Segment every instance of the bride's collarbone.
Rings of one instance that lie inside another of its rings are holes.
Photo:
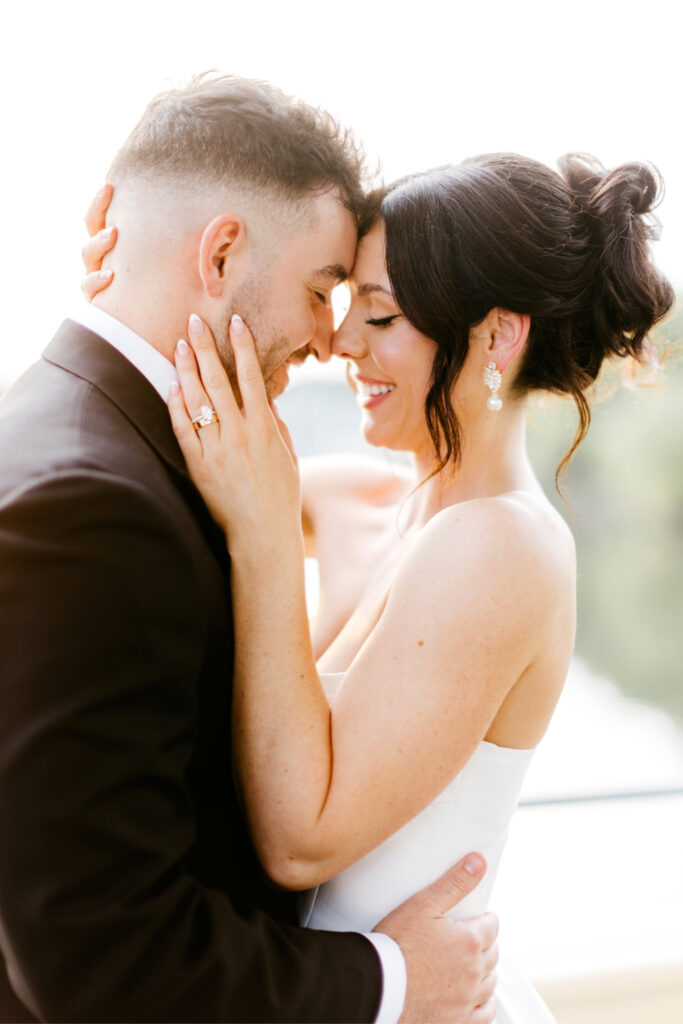
[[[322,588],[330,594],[341,585],[343,590],[354,589],[358,600],[369,583],[386,565],[395,559],[404,546],[404,541],[400,534],[395,507],[364,506],[357,504],[346,510],[342,507],[322,525],[317,538],[317,555]]]
[[[393,583],[409,550],[421,533],[421,529],[401,530],[400,518],[401,502],[380,505],[357,501],[350,508],[338,507],[335,516],[330,516],[317,547],[320,581],[320,600],[314,628],[314,645],[321,669],[326,672],[345,671],[379,621],[386,605]]]
[[[337,586],[325,587],[317,617],[314,640],[321,662],[321,670],[333,672],[345,671],[379,621],[386,605],[392,582],[395,577],[402,555],[396,548],[389,552],[384,551],[381,560],[376,552],[366,557],[358,557],[357,563],[347,557],[344,561],[344,579],[337,578]]]

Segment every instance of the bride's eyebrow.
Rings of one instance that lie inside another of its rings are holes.
[[[366,283],[357,287],[357,294],[362,297],[378,292],[382,293],[392,299],[394,298],[392,292],[384,286],[377,283]]]

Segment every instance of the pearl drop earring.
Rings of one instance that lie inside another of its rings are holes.
[[[490,411],[499,411],[502,407],[502,400],[497,393],[500,387],[502,380],[502,373],[498,370],[495,362],[489,363],[484,372],[484,381],[486,386],[491,390],[491,394],[487,401],[487,406]]]

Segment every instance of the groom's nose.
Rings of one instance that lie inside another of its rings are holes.
[[[332,353],[332,339],[334,328],[333,312],[331,308],[321,306],[316,314],[316,328],[315,333],[309,343],[308,348],[320,362],[326,362],[330,360]]]

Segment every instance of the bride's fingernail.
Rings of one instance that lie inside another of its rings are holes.
[[[112,276],[113,272],[111,269],[104,269],[106,270],[101,270],[97,272],[99,279],[103,281],[108,279]]]
[[[190,352],[190,348],[187,342],[183,339],[178,341],[177,348],[178,353],[182,356],[187,356]]]
[[[189,316],[189,329],[191,333],[198,335],[203,332],[203,323],[200,317],[194,313]]]
[[[238,314],[233,314],[231,321],[231,327],[233,331],[237,334],[243,333],[244,328],[244,323],[242,319]]]
[[[169,386],[169,397],[177,395],[179,393],[180,389],[179,383],[173,380]]]

